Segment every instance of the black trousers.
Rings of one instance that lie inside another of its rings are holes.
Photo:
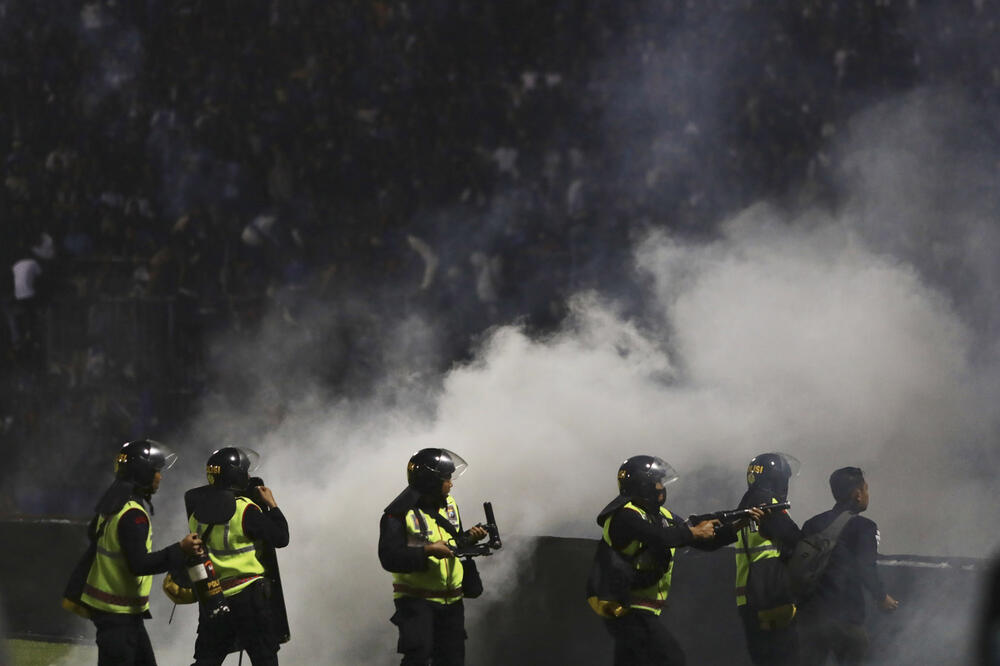
[[[868,652],[869,644],[868,634],[863,625],[843,621],[822,613],[804,613],[799,621],[802,646],[802,663],[811,666],[820,666],[826,663],[828,657],[832,655],[836,664],[844,666],[855,666],[863,663]]]
[[[462,601],[451,604],[442,604],[418,598],[405,597],[394,600],[396,611],[390,621],[397,626],[399,633],[397,652],[403,655],[401,666],[463,666],[465,658],[465,645],[464,606]]]
[[[799,656],[799,637],[797,625],[794,621],[790,626],[782,629],[766,630],[761,629],[756,613],[746,605],[738,607],[739,613],[743,626],[750,658],[752,663],[756,666],[796,666],[800,663]]]
[[[226,598],[231,613],[210,620],[203,612],[199,617],[193,666],[219,666],[230,652],[245,650],[253,666],[278,666],[277,652],[279,647],[273,627],[268,585],[265,581],[258,581],[236,594]]]
[[[109,613],[94,611],[91,616],[96,628],[96,641],[98,648],[98,666],[157,666],[151,643],[145,628],[143,616],[138,614],[127,614]]]
[[[686,658],[682,648],[660,617],[650,612],[633,609],[623,616],[619,618],[605,620],[605,625],[614,640],[614,666],[684,666]]]

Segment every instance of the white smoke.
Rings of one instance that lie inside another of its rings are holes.
[[[766,206],[757,206],[728,221],[717,241],[687,245],[656,234],[637,248],[637,266],[653,277],[652,299],[660,325],[638,327],[592,293],[575,297],[566,326],[548,339],[531,340],[517,327],[501,327],[486,338],[474,362],[450,371],[430,398],[435,408],[381,402],[325,404],[302,401],[256,446],[266,455],[263,470],[291,524],[292,544],[280,553],[294,639],[281,652],[288,663],[394,663],[390,575],[380,569],[376,558],[377,524],[383,508],[403,486],[406,458],[422,446],[442,446],[459,452],[471,465],[454,489],[468,523],[482,519],[479,501],[492,499],[503,531],[519,535],[595,535],[594,515],[615,493],[614,474],[621,459],[639,452],[661,455],[683,475],[677,493],[697,499],[699,488],[684,487],[683,479],[707,464],[731,469],[731,495],[743,490],[742,472],[750,456],[767,450],[786,450],[803,461],[803,472],[791,486],[792,515],[800,521],[832,504],[825,478],[838,466],[859,465],[866,470],[873,494],[869,515],[883,527],[882,552],[984,555],[997,541],[973,526],[988,519],[989,507],[970,500],[996,491],[995,482],[968,483],[963,473],[970,463],[954,454],[983,440],[990,416],[977,394],[981,369],[969,364],[974,338],[942,293],[923,281],[914,266],[875,251],[852,229],[855,222],[812,213],[793,220]],[[505,550],[480,565],[493,595],[501,595],[523,553]],[[194,609],[181,609],[188,615],[156,643],[175,645],[179,634],[191,639],[168,664],[191,652]],[[468,605],[472,621],[488,598]],[[725,507],[677,506],[684,513]],[[209,419],[239,419],[236,413],[205,415]]]
[[[755,205],[723,223],[712,241],[682,241],[663,233],[649,235],[635,248],[635,268],[650,284],[643,321],[624,318],[616,304],[590,292],[574,296],[565,325],[545,339],[532,338],[514,324],[487,333],[472,361],[436,378],[414,372],[412,358],[437,353],[433,322],[408,321],[380,331],[393,367],[374,399],[333,401],[321,391],[299,391],[274,424],[258,418],[274,400],[274,386],[265,386],[243,405],[213,405],[200,416],[185,449],[211,451],[227,428],[247,436],[241,423],[262,424],[243,443],[264,453],[263,475],[290,521],[291,545],[279,553],[293,637],[280,653],[284,663],[387,664],[396,662],[390,578],[378,565],[376,547],[381,510],[404,486],[407,457],[422,446],[444,446],[467,458],[471,468],[454,486],[466,523],[482,520],[480,501],[493,500],[501,530],[508,535],[596,536],[595,514],[615,493],[615,469],[626,456],[643,453],[663,456],[682,476],[667,501],[682,513],[727,508],[711,504],[720,497],[739,498],[748,458],[765,451],[787,451],[803,461],[802,473],[790,485],[791,515],[800,522],[832,505],[826,478],[837,466],[860,465],[871,483],[870,517],[882,527],[882,553],[983,556],[997,547],[997,537],[988,530],[995,495],[997,363],[995,326],[997,233],[976,193],[987,174],[968,172],[967,150],[941,138],[939,126],[962,127],[953,98],[920,97],[874,109],[856,121],[843,147],[852,195],[843,211],[783,211],[766,204]],[[192,654],[196,611],[183,607],[172,625],[162,622],[170,610],[160,598],[150,629],[163,663],[181,663]],[[524,553],[512,547],[481,563],[488,591],[485,598],[468,604],[472,637],[484,605],[505,594]],[[282,349],[297,359],[293,346],[264,334],[253,349],[277,373]],[[170,517],[157,523],[158,539],[184,530],[183,522]],[[724,488],[698,486],[706,468],[721,470]],[[195,460],[179,486],[200,484]],[[176,505],[157,514],[176,517]]]

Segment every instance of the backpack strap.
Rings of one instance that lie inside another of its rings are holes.
[[[453,538],[457,539],[459,535],[459,530],[451,523],[437,512],[431,515],[436,523],[443,529]]]
[[[816,535],[834,542],[839,541],[839,536],[849,520],[855,516],[845,509],[825,528]]]
[[[110,519],[106,518],[102,522],[100,519],[101,514],[97,514],[92,521],[89,529],[88,530],[90,540],[95,543],[101,538]],[[99,527],[96,526],[100,523]]]
[[[210,523],[205,530],[200,536],[202,541],[202,547],[208,554],[209,550],[207,540],[209,536],[213,529],[217,525],[214,523]]]

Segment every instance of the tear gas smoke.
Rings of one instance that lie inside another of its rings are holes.
[[[970,325],[969,309],[989,296],[966,284],[961,293],[931,275],[919,261],[871,238],[872,222],[851,208],[839,217],[814,210],[792,215],[761,203],[726,221],[712,241],[685,242],[652,233],[635,250],[636,269],[652,280],[643,324],[622,316],[615,303],[589,292],[574,297],[564,326],[544,339],[532,339],[515,325],[496,328],[484,338],[473,361],[416,386],[406,363],[386,377],[382,390],[372,400],[328,402],[320,392],[302,394],[287,410],[281,423],[242,442],[264,453],[263,475],[289,519],[293,541],[280,555],[294,638],[281,652],[290,663],[394,663],[390,576],[379,568],[376,555],[377,525],[382,509],[405,484],[405,461],[419,447],[440,446],[458,451],[471,465],[453,489],[468,524],[481,519],[480,502],[490,499],[505,534],[595,536],[594,514],[615,494],[615,469],[625,457],[642,452],[660,455],[677,467],[683,480],[670,488],[668,504],[682,513],[722,508],[708,502],[737,501],[747,459],[765,450],[789,451],[803,462],[802,474],[791,483],[792,516],[800,522],[832,504],[826,479],[835,467],[855,464],[865,469],[871,485],[871,516],[882,528],[881,552],[984,556],[996,546],[996,537],[977,527],[990,521],[997,482],[980,465],[995,460],[995,357],[988,353],[990,327]],[[500,594],[523,553],[507,548],[481,564],[488,593],[467,607],[474,637],[477,606]],[[169,663],[189,656],[195,614],[183,608],[173,626],[153,625],[154,639]],[[262,407],[253,401],[203,414],[199,421],[212,438],[192,433],[188,449],[210,451],[215,434]],[[894,237],[919,245],[922,230],[942,224],[935,211],[914,210],[893,220]],[[943,235],[956,248],[976,247],[975,224],[967,237]],[[398,341],[414,328],[412,320],[384,337]],[[282,345],[262,338],[257,349],[274,351]],[[699,488],[697,480],[711,477],[717,485]],[[883,162],[878,172],[891,174],[894,167]],[[172,533],[162,518],[158,534]],[[958,293],[977,296],[958,302]]]

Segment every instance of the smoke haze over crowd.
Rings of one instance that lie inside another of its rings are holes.
[[[991,312],[980,307],[996,298],[989,261],[995,238],[978,200],[957,194],[942,206],[923,206],[925,182],[976,183],[961,173],[968,161],[934,159],[936,134],[923,129],[952,104],[949,95],[921,95],[878,108],[856,120],[846,151],[855,157],[855,194],[843,211],[784,210],[762,202],[724,221],[712,240],[679,240],[663,233],[650,233],[636,246],[634,272],[646,295],[641,316],[625,317],[615,302],[593,292],[574,295],[567,319],[557,332],[535,339],[514,323],[485,334],[474,359],[438,378],[417,373],[412,361],[433,342],[433,322],[401,322],[381,335],[396,346],[408,337],[411,355],[389,373],[372,399],[326,402],[321,392],[303,392],[276,427],[239,438],[265,455],[261,472],[289,517],[293,542],[280,556],[285,576],[294,640],[281,653],[299,664],[334,631],[333,663],[391,663],[393,650],[389,576],[378,567],[375,549],[380,511],[405,484],[405,461],[423,446],[443,446],[464,456],[471,466],[454,488],[468,524],[481,519],[479,502],[492,499],[505,534],[595,536],[594,514],[616,493],[614,473],[623,458],[640,453],[660,455],[676,467],[682,480],[669,488],[668,504],[682,513],[725,508],[740,498],[747,459],[766,450],[787,451],[803,461],[802,473],[790,484],[791,514],[800,522],[832,504],[826,479],[834,468],[854,464],[866,470],[873,498],[869,514],[882,528],[881,552],[985,557],[996,547],[996,537],[978,526],[989,523],[995,494],[997,350]],[[229,426],[264,409],[269,397],[257,395],[227,411],[205,410],[186,444],[219,440]],[[480,604],[499,594],[523,553],[508,549],[481,564],[489,591]],[[961,273],[926,263],[934,243]],[[283,345],[263,337],[257,343],[261,357]],[[955,276],[980,276],[972,284]],[[280,369],[281,358],[266,363]]]

